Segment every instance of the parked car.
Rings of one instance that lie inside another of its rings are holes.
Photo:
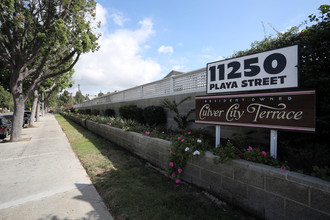
[[[8,137],[11,132],[12,125],[11,121],[6,118],[7,117],[0,116],[0,139],[3,139]]]

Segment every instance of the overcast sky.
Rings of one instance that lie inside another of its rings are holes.
[[[318,15],[318,7],[323,4],[330,4],[327,0],[234,0],[230,1],[214,0],[156,0],[97,0],[97,18],[102,25],[99,31],[103,36],[98,40],[101,47],[99,51],[82,55],[75,67],[74,82],[74,87],[68,90],[75,95],[79,84],[83,95],[89,94],[96,95],[101,91],[104,93],[127,89],[133,87],[161,79],[172,70],[186,72],[205,67],[207,63],[229,57],[236,51],[248,49],[253,41],[262,40],[267,35],[275,35],[273,28],[278,31],[283,32],[294,26],[298,25],[308,19],[308,15],[313,14]]]

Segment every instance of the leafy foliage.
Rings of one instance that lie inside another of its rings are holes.
[[[168,109],[174,112],[176,115],[177,116],[173,117],[174,121],[177,123],[178,127],[178,128],[183,130],[187,128],[188,124],[194,121],[195,120],[188,120],[189,117],[191,113],[192,113],[196,110],[194,109],[192,109],[189,111],[184,115],[181,114],[178,109],[180,105],[192,97],[190,96],[183,99],[178,103],[177,104],[175,100],[172,100],[172,103],[169,99],[165,98],[163,101],[163,106]]]
[[[96,115],[100,115],[100,111],[97,109],[92,109],[91,111],[91,115],[98,116]]]
[[[11,140],[17,140],[20,138],[24,109],[24,104],[29,97],[49,78],[53,78],[71,71],[82,53],[86,53],[90,51],[94,51],[99,48],[97,40],[100,37],[92,32],[96,29],[90,24],[95,18],[96,2],[93,0],[74,0],[70,1],[56,0],[51,0],[37,1],[29,0],[17,1],[7,0],[0,2],[0,8],[1,12],[0,21],[0,63],[8,70],[2,78],[9,78],[9,84],[13,97],[15,105],[13,117],[13,131],[11,136]]]
[[[134,120],[140,123],[144,124],[143,113],[143,109],[138,107],[135,105],[125,105],[120,107],[119,110],[121,117],[125,119],[129,119]]]
[[[11,92],[6,91],[0,84],[0,108],[4,108],[11,109],[13,108],[13,99],[10,93]]]
[[[147,125],[152,126],[164,125],[166,122],[166,114],[162,106],[149,106],[143,109],[143,118]]]
[[[64,90],[64,91],[59,97],[57,104],[57,106],[65,106],[67,104],[72,104],[72,97],[68,91],[66,90]]]
[[[112,109],[106,109],[104,113],[105,116],[111,117],[115,117],[115,111]]]
[[[236,148],[235,148],[233,144],[228,140],[225,147],[221,145],[216,148],[212,149],[213,154],[219,157],[217,159],[216,157],[214,163],[225,163],[230,161],[233,159],[239,158],[238,157],[239,150]]]
[[[187,135],[180,136],[176,135],[172,140],[172,147],[170,151],[168,171],[169,176],[174,179],[175,179],[178,184],[180,182],[180,178],[186,165],[188,158],[192,156],[198,156],[202,154],[208,147],[208,143],[204,142],[200,139],[196,139],[195,137],[191,135],[191,132],[187,132]]]
[[[81,91],[77,91],[75,97],[74,96],[75,103],[81,103],[85,101],[85,97],[82,95]]]
[[[240,154],[240,157],[245,160],[268,165],[280,168],[280,167],[285,170],[289,169],[290,168],[286,165],[287,163],[288,162],[282,163],[278,160],[275,159],[269,155],[269,153],[262,151],[258,148],[252,148],[250,145],[244,152]]]

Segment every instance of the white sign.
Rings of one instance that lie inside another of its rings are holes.
[[[298,87],[298,45],[297,45],[287,47],[254,54],[231,59],[223,60],[210,63],[207,64],[207,93],[213,93],[236,92],[240,91],[263,90],[275,89],[292,88]]]

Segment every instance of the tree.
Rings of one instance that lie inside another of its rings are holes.
[[[76,103],[81,103],[85,101],[85,97],[82,95],[81,91],[77,91],[75,97],[74,98]]]
[[[13,105],[13,100],[11,95],[10,92],[6,91],[3,87],[3,86],[0,85],[0,108],[3,108],[12,109]]]
[[[33,96],[33,100],[31,114],[31,119],[37,118],[36,119],[37,122],[39,120],[39,116],[40,104],[45,104],[51,98],[53,93],[57,93],[68,87],[72,87],[73,82],[72,81],[73,70],[72,70],[67,73],[58,76],[53,78],[49,78],[45,80],[41,86],[35,89]],[[30,125],[34,125],[34,120],[30,120]]]
[[[10,78],[9,85],[14,101],[13,129],[12,130],[11,141],[19,140],[21,133],[21,127],[24,111],[24,103],[46,79],[55,77],[70,71],[78,61],[81,54],[98,49],[97,40],[98,36],[94,34],[91,26],[91,22],[95,17],[95,10],[96,4],[94,0],[45,0],[41,1],[33,0],[6,0],[0,2],[0,59],[8,69],[10,74]]]
[[[104,92],[103,94],[101,90],[98,94],[98,97],[100,97],[104,95]]]
[[[66,106],[68,104],[72,104],[72,94],[70,93],[66,90],[64,90],[64,91],[59,97],[57,105],[59,107]]]

